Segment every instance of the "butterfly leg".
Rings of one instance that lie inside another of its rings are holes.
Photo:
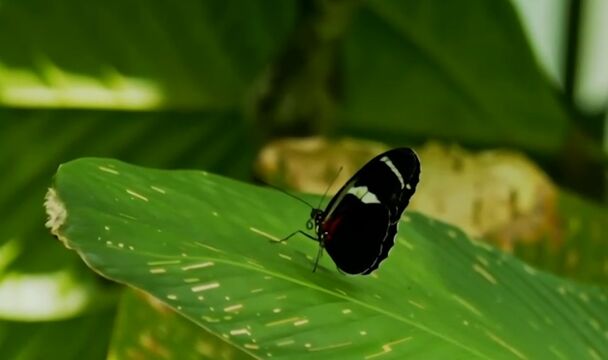
[[[305,236],[314,241],[319,241],[317,238],[301,230],[299,230],[290,234],[284,238],[277,241],[271,240],[271,242],[276,243],[280,243],[286,241],[297,234],[301,234]]]
[[[314,266],[312,271],[313,273],[316,272],[317,266],[318,268],[318,263],[323,253],[323,245],[320,241],[319,249],[316,257],[315,260]]]

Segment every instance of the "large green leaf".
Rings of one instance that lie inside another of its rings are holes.
[[[368,136],[399,141],[406,137],[432,136],[484,146],[500,144],[520,147],[534,151],[554,154],[565,141],[568,120],[565,109],[536,64],[514,10],[507,0],[489,1],[453,1],[379,0],[366,2],[354,19],[351,31],[345,36],[344,57],[344,128]]]
[[[83,156],[114,156],[143,165],[167,167],[203,167],[241,178],[248,178],[253,149],[248,127],[238,114],[230,112],[181,113],[177,112],[144,112],[41,110],[16,110],[0,109],[0,169],[4,175],[0,187],[0,308],[0,318],[34,320],[63,319],[97,307],[100,299],[103,307],[110,298],[105,295],[106,291],[75,255],[64,251],[59,244],[48,240],[49,236],[41,221],[45,216],[39,200],[45,193],[58,163]],[[44,301],[31,293],[45,293]],[[225,131],[225,123],[231,123],[230,131]]]
[[[280,193],[197,171],[162,171],[142,168],[108,159],[82,159],[63,165],[56,174],[54,190],[50,191],[47,204],[52,230],[68,247],[76,250],[91,268],[109,278],[146,291],[233,346],[258,358],[390,358],[515,359],[584,358],[599,359],[608,356],[607,293],[605,289],[581,285],[536,270],[510,256],[471,241],[456,229],[415,213],[404,216],[395,249],[373,276],[345,276],[336,271],[329,257],[323,257],[318,272],[310,273],[317,244],[305,238],[296,238],[281,244],[271,242],[299,228],[310,210]]]

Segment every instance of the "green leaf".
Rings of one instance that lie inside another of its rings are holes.
[[[178,359],[182,360],[197,359],[251,359],[251,357],[243,353],[220,338],[202,329],[194,323],[188,320],[157,300],[149,296],[144,296],[133,291],[125,291],[124,296],[120,304],[108,357],[112,359],[128,359],[132,358],[151,359]]]
[[[58,164],[82,156],[114,156],[143,165],[167,167],[204,167],[240,178],[248,178],[251,159],[254,155],[249,127],[238,114],[231,112],[202,112],[198,113],[162,112],[145,112],[0,109],[0,170],[4,175],[0,189],[0,312],[0,318],[16,320],[55,320],[68,318],[107,304],[115,294],[100,284],[99,278],[87,270],[76,254],[64,251],[61,245],[52,241],[43,225],[44,211],[40,204]],[[225,130],[225,123],[231,123],[230,131]],[[45,294],[44,301],[38,296],[43,290]],[[214,150],[201,149],[201,143]]]
[[[0,15],[0,105],[30,107],[73,107],[123,109],[188,108],[226,108],[240,105],[242,96],[253,80],[267,65],[293,27],[294,1],[269,2],[261,0],[243,1],[231,4],[209,1],[187,0],[176,3],[123,0],[98,1],[85,4],[72,0],[62,0],[57,2],[8,0],[3,2]]]
[[[380,0],[366,2],[354,19],[351,31],[345,36],[344,57],[344,88],[343,124],[344,130],[382,139],[402,142],[404,138],[435,137],[486,146],[509,145],[547,154],[555,154],[565,139],[568,121],[566,111],[536,63],[512,6],[507,0],[491,1],[446,2],[441,0],[423,1],[402,1]]]
[[[323,256],[317,273],[312,273],[312,257],[317,251],[317,244],[305,238],[296,238],[281,244],[271,242],[301,228],[310,210],[281,193],[202,172],[151,170],[108,159],[80,159],[61,166],[56,175],[54,189],[48,193],[47,205],[52,231],[70,248],[75,249],[91,268],[109,278],[146,291],[233,346],[258,358],[348,358],[472,358],[488,359],[603,358],[608,356],[607,290],[600,288],[580,285],[536,270],[510,256],[471,241],[457,229],[411,212],[403,219],[394,249],[378,271],[370,276],[345,276],[339,273],[328,256]]]
[[[582,281],[603,285],[607,285],[608,277],[608,249],[606,245],[606,239],[608,239],[608,208],[563,189],[559,189],[557,209],[560,219],[554,224],[555,232],[547,235],[542,241],[528,243],[524,241],[516,242],[514,252],[518,256],[531,263],[557,274]]]
[[[88,310],[106,307],[115,301],[115,293],[109,289],[104,289],[93,278],[90,273],[81,276],[82,272],[75,262],[68,262],[53,271],[43,272],[29,272],[22,268],[5,271],[5,266],[11,263],[22,251],[21,247],[22,243],[14,239],[0,246],[0,300],[0,318],[10,320],[33,321],[55,320],[64,319],[76,316]],[[32,250],[28,253],[36,253],[36,250]]]
[[[77,360],[81,359],[94,360],[102,360],[106,358],[111,326],[114,319],[115,308],[111,308],[66,320],[33,323],[4,321],[0,321],[0,348],[3,359],[34,360],[44,359],[55,360]]]

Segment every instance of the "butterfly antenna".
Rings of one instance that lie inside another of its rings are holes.
[[[332,180],[326,189],[323,195],[318,204],[317,209],[321,208],[321,206],[329,190],[334,183],[337,179],[339,175],[343,169],[343,166],[340,166],[340,167]]]
[[[287,195],[297,200],[298,200],[312,208],[314,208],[313,205],[301,198],[282,189],[271,184],[266,184],[266,185]]]

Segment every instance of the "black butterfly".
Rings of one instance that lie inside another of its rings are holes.
[[[415,152],[409,148],[396,148],[376,156],[351,177],[331,200],[325,210],[313,208],[306,228],[315,230],[317,238],[302,231],[298,231],[286,237],[283,241],[298,233],[302,234],[318,242],[320,246],[313,271],[315,271],[320,256],[324,248],[341,271],[350,274],[371,274],[387,256],[394,243],[399,220],[415,191],[420,176],[420,162]]]

